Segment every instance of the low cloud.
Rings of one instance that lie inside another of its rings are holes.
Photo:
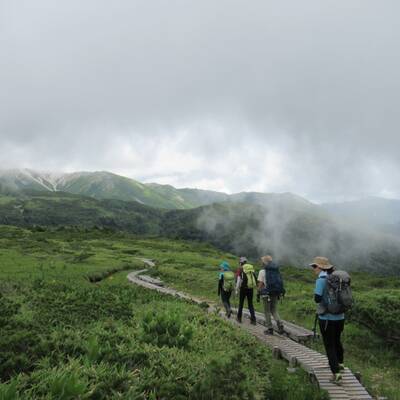
[[[388,0],[383,4],[372,1],[321,2],[316,0],[284,3],[257,1],[246,4],[239,1],[204,1],[189,5],[186,1],[121,1],[116,3],[100,0],[57,2],[41,0],[35,2],[6,0],[0,3],[0,86],[0,114],[0,166],[58,170],[108,170],[138,179],[236,192],[246,190],[295,192],[316,201],[340,200],[372,195],[400,197],[397,183],[400,178],[398,105],[400,101],[400,56],[397,50],[400,37],[398,18],[400,3]]]

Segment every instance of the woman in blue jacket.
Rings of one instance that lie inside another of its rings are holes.
[[[325,296],[325,289],[327,282],[327,277],[334,271],[334,267],[326,257],[315,257],[313,261],[310,265],[314,270],[314,272],[317,276],[314,294],[314,298],[317,305],[317,311],[320,329],[329,363],[330,368],[333,374],[333,382],[339,384],[342,382],[342,376],[341,372],[344,370],[344,366],[343,362],[344,358],[344,351],[341,341],[341,337],[344,327],[344,313],[336,314],[331,314],[326,312],[326,306],[327,302],[324,298]]]

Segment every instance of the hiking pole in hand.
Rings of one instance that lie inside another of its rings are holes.
[[[316,312],[315,316],[313,330],[312,328],[313,334],[313,340],[315,341],[317,337],[317,332],[316,334],[317,327],[318,315]]]

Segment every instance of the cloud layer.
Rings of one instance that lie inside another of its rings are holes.
[[[41,0],[35,2],[3,0],[0,4],[0,112],[0,166],[60,170],[109,170],[143,180],[234,192],[243,190],[292,191],[318,201],[347,199],[369,195],[400,196],[399,119],[397,110],[400,102],[399,2],[389,0],[382,3],[367,0],[282,2],[252,1],[128,1],[111,2],[100,0],[57,2]]]

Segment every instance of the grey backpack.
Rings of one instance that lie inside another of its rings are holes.
[[[325,308],[327,313],[334,314],[340,314],[350,310],[354,302],[352,294],[351,285],[351,279],[349,274],[345,271],[335,271],[326,277],[326,284],[323,296],[323,300]]]

